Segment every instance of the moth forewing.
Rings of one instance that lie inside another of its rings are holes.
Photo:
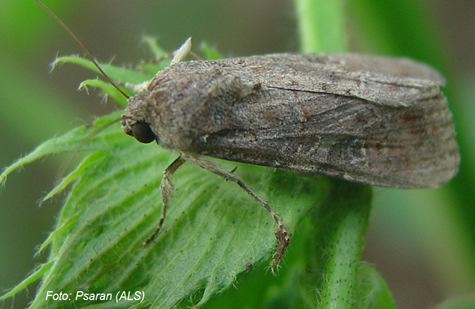
[[[410,107],[397,109],[393,112],[388,112],[388,116],[381,120],[389,124],[387,130],[380,130],[376,128],[368,137],[362,145],[368,159],[368,168],[371,173],[372,184],[401,187],[432,187],[440,185],[450,180],[458,171],[459,156],[451,114],[448,109],[446,99],[442,93],[435,97],[419,101]]]
[[[267,86],[298,91],[321,92],[357,97],[381,104],[399,106],[408,106],[420,99],[432,97],[439,92],[438,87],[445,82],[440,74],[426,65],[409,60],[353,54],[337,55],[270,54],[272,55],[244,57],[224,60],[221,66],[231,68],[242,67],[239,74],[246,79],[262,78]]]
[[[338,66],[342,71],[360,73],[368,72],[384,79],[390,79],[402,85],[411,85],[415,83],[415,85],[428,86],[441,85],[445,84],[445,78],[438,72],[428,65],[405,58],[398,58],[350,53],[338,54],[306,55],[312,62],[324,62]]]
[[[443,96],[423,101],[415,108],[383,106],[359,99],[325,94],[316,94],[302,93],[295,99],[302,103],[297,107],[286,106],[290,110],[284,116],[265,100],[258,104],[243,104],[242,109],[247,109],[246,113],[238,112],[248,116],[246,124],[250,128],[245,131],[238,129],[230,129],[208,134],[206,142],[197,140],[196,147],[202,153],[226,159],[284,168],[311,174],[325,174],[374,185],[401,187],[425,187],[439,185],[449,180],[456,172],[459,159],[450,117]],[[308,107],[313,104],[318,104],[322,110],[314,111]],[[260,122],[265,125],[261,127],[252,125]],[[270,123],[278,124],[273,127]],[[275,98],[280,96],[274,93]]]

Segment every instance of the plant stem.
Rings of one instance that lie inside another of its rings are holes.
[[[300,37],[301,49],[302,52],[344,52],[346,48],[345,22],[344,13],[344,0],[295,0]]]
[[[357,282],[357,273],[363,251],[366,230],[371,208],[371,187],[364,185],[355,184],[339,180],[331,180],[332,187],[330,195],[322,207],[317,211],[314,221],[316,225],[316,231],[311,250],[312,254],[315,258],[309,263],[302,287],[302,293],[309,306],[320,308],[350,308],[354,305]],[[346,48],[344,9],[343,0],[295,0],[301,40],[301,51],[306,52],[344,52]]]
[[[371,206],[371,187],[364,185],[354,184],[339,180],[332,180],[330,195],[317,213],[314,219],[317,223],[316,231],[311,250],[314,257],[309,266],[311,272],[305,278],[306,282],[304,296],[315,308],[352,308],[355,304],[357,281],[357,273],[364,246],[365,235]]]

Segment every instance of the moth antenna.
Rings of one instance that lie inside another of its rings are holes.
[[[127,99],[131,98],[113,82],[111,78],[107,75],[97,62],[92,54],[89,50],[66,24],[62,20],[62,19],[55,14],[49,7],[40,0],[35,0],[38,4],[56,23],[62,27],[87,55],[105,79],[117,90]]]

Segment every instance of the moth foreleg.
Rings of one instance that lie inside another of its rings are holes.
[[[154,232],[144,243],[144,245],[147,245],[154,241],[160,232],[166,217],[168,208],[169,201],[173,192],[174,186],[173,187],[172,177],[173,175],[186,160],[179,156],[165,169],[163,173],[163,177],[160,184],[160,188],[162,197],[163,205],[161,216],[157,227]]]
[[[171,57],[171,61],[170,65],[180,62],[186,58],[189,54],[195,58],[199,58],[200,57],[190,50],[192,46],[191,42],[191,38],[188,38],[178,49],[172,52],[169,52],[154,61],[154,63],[160,64],[164,60]],[[137,84],[127,83],[126,82],[126,86],[133,89],[135,93],[145,90],[153,79]]]
[[[234,182],[250,195],[263,207],[264,207],[271,216],[277,226],[277,230],[275,233],[277,240],[277,246],[274,258],[271,266],[273,270],[279,263],[290,241],[290,235],[283,221],[272,208],[271,205],[256,193],[237,176],[223,169],[212,162],[189,154],[182,154],[187,160],[195,163],[202,168],[222,177],[226,180]]]
[[[190,37],[176,50],[173,53],[173,57],[170,65],[180,62],[190,54],[192,46],[191,41],[191,37]]]

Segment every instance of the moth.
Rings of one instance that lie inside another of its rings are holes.
[[[459,157],[454,128],[446,99],[440,89],[445,80],[438,72],[426,65],[411,60],[354,54],[271,54],[210,61],[190,61],[176,63],[158,73],[139,93],[129,99],[122,121],[122,129],[143,143],[155,141],[162,146],[183,153],[166,171],[162,185],[164,205],[168,204],[172,175],[185,160],[193,161],[202,167],[237,183],[252,195],[271,215],[278,227],[276,234],[278,241],[276,257],[273,266],[277,265],[290,240],[285,224],[269,205],[238,178],[202,158],[206,156],[291,170],[300,173],[331,176],[365,184],[403,188],[417,188],[438,186],[450,180],[457,172]]]
[[[186,161],[194,162],[203,168],[238,184],[269,212],[276,225],[277,248],[272,266],[277,266],[290,240],[290,235],[283,221],[270,205],[232,172],[226,171],[204,157],[206,156],[291,170],[300,173],[331,176],[365,184],[403,188],[417,188],[438,186],[448,181],[456,174],[460,159],[451,115],[445,97],[439,88],[446,82],[439,73],[427,65],[408,59],[352,54],[273,54],[215,60],[180,61],[192,48],[189,40],[176,53],[169,67],[161,71],[134,96],[129,97],[102,70],[88,50],[59,18],[38,0],[40,4],[73,38],[86,52],[104,77],[128,99],[128,105],[120,120],[123,131],[143,143],[155,142],[181,154],[165,170],[161,185],[163,208],[157,229],[145,243],[149,244],[157,237],[165,220],[173,187],[172,176]]]
[[[271,54],[210,61],[190,61],[177,63],[163,70],[140,92],[129,100],[122,123],[123,130],[141,142],[155,141],[162,146],[182,152],[286,169],[309,174],[323,174],[372,185],[405,188],[433,187],[447,182],[457,171],[459,157],[452,118],[440,88],[444,83],[443,77],[428,66],[411,60],[354,54],[327,54],[313,55],[291,54]]]

